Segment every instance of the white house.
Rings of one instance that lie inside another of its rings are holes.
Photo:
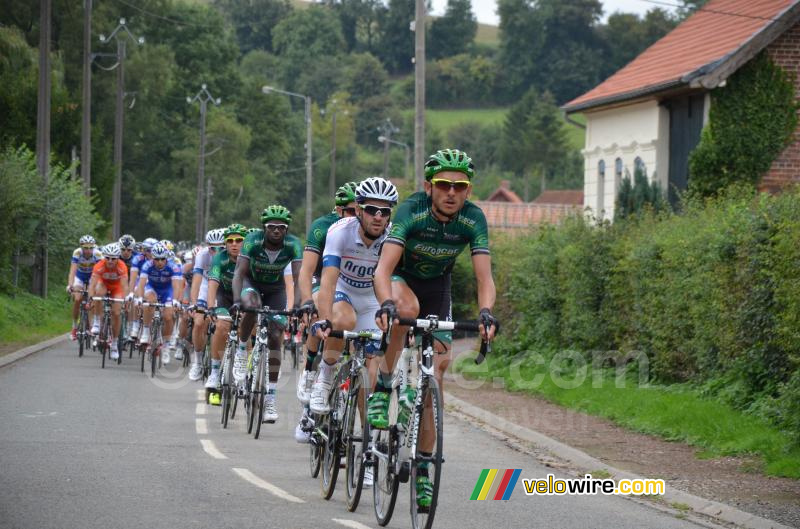
[[[586,116],[584,198],[584,205],[600,218],[612,218],[617,190],[626,171],[632,175],[637,165],[642,165],[651,181],[657,180],[673,201],[677,191],[687,188],[689,155],[699,141],[701,130],[707,121],[711,90],[723,88],[729,76],[765,49],[775,63],[796,74],[800,69],[800,0],[712,0],[706,5],[604,82],[562,107],[568,114],[581,112]],[[772,189],[800,180],[800,136],[795,132],[795,139],[778,158],[764,178],[762,187]],[[797,90],[800,95],[800,80],[796,77]]]

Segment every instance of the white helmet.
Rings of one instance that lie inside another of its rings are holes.
[[[193,250],[185,250],[187,251],[183,252],[182,258],[184,263],[192,263],[194,259],[194,254]]]
[[[114,258],[119,258],[121,253],[121,248],[119,243],[110,243],[105,245],[101,250],[104,257],[109,258],[109,257]]]
[[[80,238],[79,243],[82,246],[86,245],[90,245],[94,246],[96,245],[96,241],[93,236],[89,235],[85,235]]]
[[[151,237],[150,238],[146,238],[142,243],[143,249],[146,250],[152,250],[152,249],[156,243],[157,245],[158,241],[157,240]]]
[[[398,199],[398,193],[396,187],[389,181],[380,177],[370,177],[359,183],[356,189],[356,202],[362,203],[369,199],[379,200],[388,202],[393,205],[397,203]]]
[[[169,251],[163,244],[157,242],[152,248],[151,252],[153,258],[158,259],[164,259],[168,257]]]
[[[128,249],[133,249],[136,243],[135,239],[131,235],[125,234],[120,237],[119,242],[121,248]]]
[[[206,242],[210,245],[215,246],[219,246],[224,244],[224,234],[225,230],[224,227],[219,229],[213,229],[207,232],[206,237]]]

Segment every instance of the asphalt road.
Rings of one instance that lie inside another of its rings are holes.
[[[140,372],[136,358],[100,369],[100,359],[94,352],[78,359],[76,346],[69,341],[0,370],[0,528],[209,528],[295,528],[378,527],[372,511],[372,491],[366,491],[355,514],[346,511],[342,477],[330,502],[320,498],[319,482],[308,475],[308,446],[295,444],[292,433],[300,408],[294,397],[295,373],[284,373],[278,389],[279,422],[263,426],[259,441],[246,434],[242,414],[224,431],[219,424],[219,408],[204,405],[200,383],[191,383],[182,371],[168,371],[154,381]],[[695,528],[693,523],[624,498],[604,496],[526,496],[520,480],[509,501],[468,501],[482,468],[521,468],[523,478],[543,478],[554,471],[471,425],[449,417],[445,420],[445,466],[435,527],[462,529],[498,526],[505,528]],[[409,528],[408,485],[403,483],[390,528]]]

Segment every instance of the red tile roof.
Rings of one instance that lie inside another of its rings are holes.
[[[523,203],[522,198],[510,189],[510,181],[506,180],[502,180],[499,188],[497,189],[487,197],[486,201],[495,202],[518,203]]]
[[[525,228],[543,224],[555,224],[568,215],[580,211],[581,207],[559,204],[511,203],[501,202],[474,201],[483,211],[490,229],[499,229]]]
[[[573,112],[637,97],[660,90],[688,84],[695,77],[706,74],[725,63],[732,55],[759,34],[787,17],[796,17],[797,11],[788,9],[797,5],[800,0],[710,0],[703,9],[696,12],[672,31],[648,48],[631,62],[595,88],[564,105],[565,110]],[[756,53],[770,42],[766,42],[751,53]]]
[[[584,198],[583,190],[544,190],[532,203],[541,204],[561,204],[577,206],[582,206]]]

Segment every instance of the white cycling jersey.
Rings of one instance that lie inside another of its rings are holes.
[[[342,301],[348,302],[355,309],[357,316],[356,331],[375,329],[374,315],[379,307],[373,288],[373,278],[382,245],[389,231],[389,226],[380,237],[367,246],[359,234],[360,223],[357,217],[342,218],[329,228],[326,238],[322,261],[323,267],[336,266],[339,270],[339,276],[336,287],[335,302]]]
[[[198,305],[203,306],[207,306],[208,280],[208,274],[212,264],[213,258],[208,247],[204,247],[197,255],[194,261],[192,272],[194,275],[199,274],[203,275],[198,295]]]

